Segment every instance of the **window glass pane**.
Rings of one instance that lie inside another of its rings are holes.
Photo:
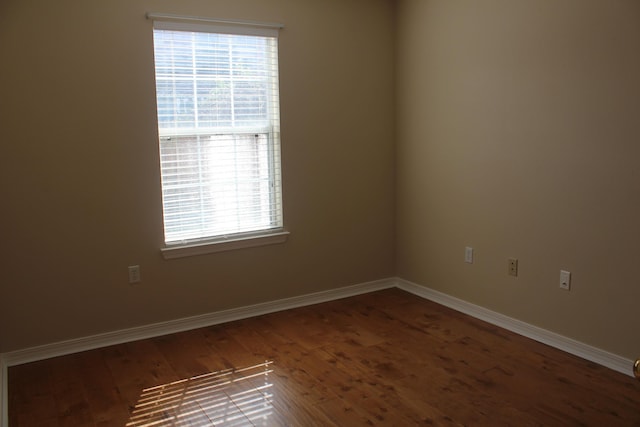
[[[265,125],[268,120],[267,101],[268,103],[267,84],[264,82],[249,82],[242,81],[235,83],[233,96],[236,102],[235,109],[235,118],[241,126],[256,126]]]
[[[228,127],[232,126],[232,107],[233,103],[232,96],[232,85],[230,81],[217,79],[215,80],[202,80],[198,82],[197,93],[198,91],[198,124],[202,127]]]

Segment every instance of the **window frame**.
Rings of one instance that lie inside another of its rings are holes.
[[[266,134],[269,141],[269,156],[275,156],[275,159],[270,159],[267,167],[277,169],[270,171],[269,176],[277,176],[275,185],[278,186],[269,192],[269,197],[277,199],[275,203],[279,218],[279,226],[245,232],[238,232],[173,241],[166,241],[166,218],[164,196],[165,187],[161,181],[161,189],[163,193],[163,227],[164,245],[160,250],[165,259],[177,258],[238,249],[283,243],[288,239],[289,233],[284,227],[284,206],[282,200],[282,167],[280,151],[279,126],[277,130],[272,128],[256,134]],[[147,18],[153,20],[153,30],[161,30],[225,34],[249,36],[273,37],[277,45],[279,29],[284,27],[280,24],[217,20],[205,18],[183,17],[148,13]],[[156,105],[156,114],[159,151],[163,136],[160,127],[159,109]],[[158,88],[155,76],[157,63],[154,56],[154,79],[156,92]],[[278,126],[280,115],[280,102],[276,103]],[[272,141],[274,132],[278,132],[278,141]],[[242,134],[243,130],[235,129],[233,134]],[[280,59],[275,55],[276,68]],[[257,127],[248,128],[252,134]],[[154,37],[153,45],[155,50],[156,42]],[[197,130],[193,135],[199,134]]]

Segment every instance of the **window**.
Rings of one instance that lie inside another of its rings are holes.
[[[232,241],[251,241],[258,237],[283,236],[283,221],[280,165],[277,30],[266,28],[250,28],[154,21],[154,44],[157,108],[161,170],[165,243],[167,247],[203,246]]]

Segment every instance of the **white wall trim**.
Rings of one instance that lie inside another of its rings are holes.
[[[185,257],[240,249],[254,247],[278,244],[286,242],[290,233],[287,231],[280,231],[276,232],[270,231],[269,232],[255,233],[241,237],[229,238],[224,238],[203,242],[168,246],[161,249],[162,254],[165,259],[172,259]]]
[[[627,375],[633,376],[633,361],[572,339],[529,324],[451,296],[417,284],[401,279],[396,279],[396,286],[401,289],[450,308],[540,342]]]
[[[4,355],[0,353],[0,426],[4,427],[8,427],[8,375],[7,366]]]
[[[113,345],[175,333],[219,324],[289,309],[326,302],[388,288],[395,287],[396,279],[383,279],[375,281],[304,295],[201,315],[184,318],[90,336],[4,353],[4,360],[7,366],[12,366]]]

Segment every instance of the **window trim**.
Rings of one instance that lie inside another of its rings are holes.
[[[284,229],[284,223],[281,227],[216,237],[170,242],[164,242],[164,246],[159,249],[165,259],[173,259],[239,249],[284,243],[288,240],[289,232]],[[273,37],[278,38],[278,30],[284,28],[284,24],[249,21],[240,21],[173,15],[148,12],[145,17],[152,21],[154,29],[221,33],[243,35]],[[282,175],[280,159],[278,175]],[[280,210],[285,209],[280,199]]]
[[[282,229],[276,229],[274,230],[257,232],[244,235],[234,235],[227,237],[197,241],[179,242],[171,245],[167,244],[161,250],[164,259],[173,259],[185,257],[201,255],[226,251],[284,243],[288,240],[289,232]]]
[[[268,22],[215,18],[192,16],[180,15],[152,12],[147,12],[145,16],[149,20],[163,22],[168,22],[189,23],[194,25],[201,24],[199,25],[206,24],[210,29],[212,25],[215,25],[229,27],[241,27],[245,28],[243,34],[247,31],[246,28],[248,27],[264,29],[271,29],[280,30],[285,28],[284,24],[275,22]],[[168,24],[160,24],[164,26]]]

